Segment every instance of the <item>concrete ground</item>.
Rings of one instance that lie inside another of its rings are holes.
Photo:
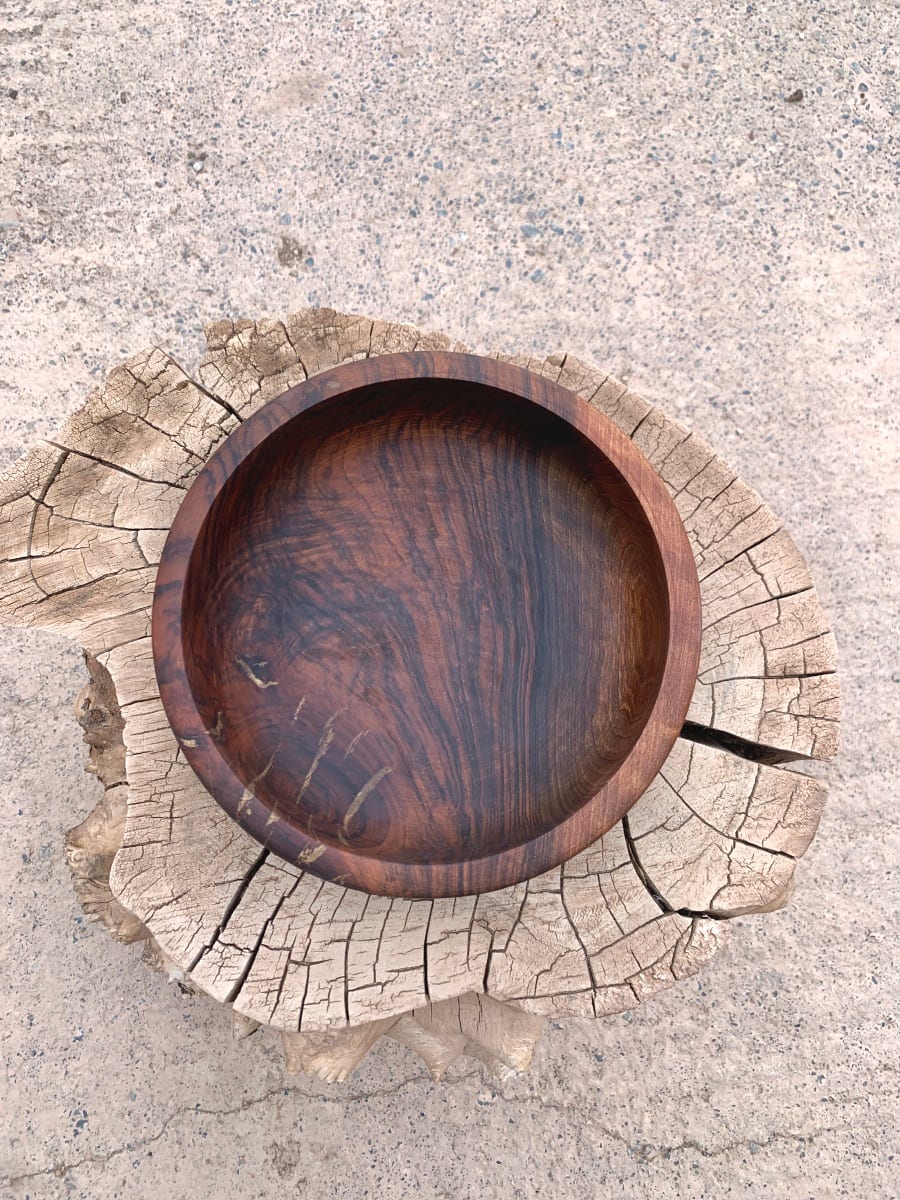
[[[69,705],[84,675],[75,649],[52,636],[1,632],[2,784],[0,1025],[6,1074],[0,1119],[2,1197],[477,1197],[893,1197],[900,1192],[898,885],[898,343],[897,12],[890,0],[715,4],[705,18],[683,0],[610,5],[524,2],[414,4],[179,0],[3,0],[0,4],[0,459],[47,433],[119,359],[156,341],[189,367],[200,357],[202,325],[223,316],[278,315],[314,302],[445,331],[481,349],[566,350],[598,360],[701,431],[771,504],[806,551],[840,641],[845,697],[844,751],[830,775],[833,797],[786,912],[735,922],[728,946],[704,973],[619,1019],[551,1027],[530,1074],[501,1088],[470,1063],[435,1087],[416,1058],[395,1045],[380,1046],[346,1085],[286,1080],[274,1038],[232,1043],[227,1014],[211,1001],[184,996],[78,914],[62,855],[62,836],[96,801]]]

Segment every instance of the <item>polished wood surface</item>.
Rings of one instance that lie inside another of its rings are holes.
[[[198,476],[176,517],[160,565],[153,611],[153,646],[161,697],[185,755],[210,792],[250,833],[282,857],[347,886],[389,895],[438,896],[488,891],[534,875],[577,853],[618,820],[653,778],[680,730],[696,677],[700,632],[697,574],[684,530],[661,481],[634,446],[584,400],[520,368],[466,355],[426,353],[381,356],[324,372],[266,405],[226,440]]]

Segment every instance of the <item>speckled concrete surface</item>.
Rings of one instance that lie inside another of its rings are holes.
[[[225,1196],[388,1197],[888,1197],[898,1194],[898,736],[898,509],[897,140],[897,11],[891,3],[719,3],[705,19],[683,1],[607,6],[557,3],[411,4],[140,2],[0,3],[0,459],[8,463],[124,356],[156,341],[190,367],[199,357],[203,324],[223,316],[278,314],[316,302],[443,330],[481,349],[568,350],[597,359],[696,426],[775,507],[808,555],[843,651],[846,722],[831,804],[787,912],[736,922],[728,947],[705,973],[620,1019],[550,1029],[531,1074],[500,1089],[469,1064],[437,1087],[399,1046],[380,1046],[351,1082],[335,1087],[283,1079],[277,1045],[264,1035],[236,1045],[216,1004],[182,995],[77,914],[62,856],[62,835],[95,801],[69,705],[83,677],[76,650],[48,636],[1,633],[2,934],[0,1018],[6,1074],[0,1123],[3,1197]]]

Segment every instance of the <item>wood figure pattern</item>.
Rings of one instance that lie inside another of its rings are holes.
[[[581,402],[515,367],[463,355],[396,355],[334,371],[277,399],[226,441],[199,476],[174,524],[161,565],[154,622],[154,646],[162,697],[187,757],[218,801],[267,847],[325,877],[385,895],[452,895],[491,890],[548,869],[603,833],[649,783],[676,737],[693,688],[699,651],[699,598],[692,556],[668,495],[635,448]],[[640,482],[636,492],[611,457]]]

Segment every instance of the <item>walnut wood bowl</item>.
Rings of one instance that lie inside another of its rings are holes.
[[[500,888],[547,870],[585,848],[618,821],[656,775],[680,730],[695,682],[700,638],[699,590],[694,562],[682,524],[661,480],[632,443],[587,403],[539,376],[492,360],[447,352],[385,355],[321,373],[266,405],[232,433],[201,471],[176,516],[160,564],[153,609],[153,648],[162,702],[188,761],[217,802],[267,848],[325,878],[373,893],[414,897],[462,895]]]

